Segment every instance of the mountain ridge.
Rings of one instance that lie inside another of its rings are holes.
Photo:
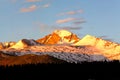
[[[73,33],[66,30],[56,30],[54,31],[50,34],[44,37],[37,40],[36,41],[43,44],[66,44],[64,43],[69,44],[70,44],[78,42],[80,40],[75,33],[74,35]]]
[[[77,35],[69,31],[65,30],[56,30],[42,38],[36,40],[30,39],[23,39],[19,41],[14,45],[6,49],[1,49],[4,53],[13,55],[17,56],[21,56],[27,54],[38,54],[36,55],[46,54],[51,55],[55,57],[61,59],[69,61],[67,62],[71,62],[80,63],[78,62],[86,60],[88,61],[103,60],[101,61],[109,59],[110,60],[120,60],[120,44],[115,43],[110,41],[104,40],[100,38],[94,37],[96,36],[87,35],[82,38],[77,37]],[[103,57],[100,57],[101,56]]]

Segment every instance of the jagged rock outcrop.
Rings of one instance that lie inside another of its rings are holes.
[[[43,38],[36,40],[38,42],[44,44],[66,44],[64,43],[68,44],[72,44],[78,42],[80,39],[77,37],[78,36],[66,30],[56,30],[54,31],[53,32],[53,33],[48,35]]]

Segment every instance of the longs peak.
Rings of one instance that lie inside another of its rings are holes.
[[[37,42],[44,44],[66,44],[64,43],[72,44],[78,42],[80,40],[75,33],[74,35],[73,33],[66,30],[56,30],[54,31],[50,34],[44,37],[37,40]]]

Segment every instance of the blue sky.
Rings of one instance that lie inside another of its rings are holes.
[[[107,39],[111,39],[112,41],[120,43],[120,0],[0,0],[0,42],[13,41],[19,41],[19,40],[24,38],[31,39],[37,39],[41,38],[46,35],[50,33],[55,29],[67,29],[76,34],[81,38],[87,34],[89,34],[97,37],[101,37]]]

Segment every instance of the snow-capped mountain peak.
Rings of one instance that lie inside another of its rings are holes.
[[[80,40],[80,41],[75,44],[73,44],[77,46],[82,45],[89,45],[93,46],[97,43],[95,43],[98,38],[95,37],[90,35],[87,35]]]
[[[70,44],[78,42],[80,39],[76,36],[78,35],[73,34],[73,33],[66,30],[56,30],[54,31],[50,34],[44,37],[37,40],[37,42],[44,44],[66,44],[64,43]]]
[[[66,30],[56,30],[52,33],[54,33],[58,35],[62,38],[64,38],[66,36],[70,36],[72,33]]]
[[[77,46],[82,46],[80,45],[84,46],[88,45],[96,47],[98,50],[99,48],[100,53],[105,56],[108,57],[110,58],[108,59],[116,59],[120,58],[120,57],[119,53],[120,55],[120,44],[119,44],[112,42],[104,40],[100,38],[95,37],[90,35],[87,35],[84,37],[78,42],[72,45]],[[119,55],[119,56],[116,57],[116,55]]]

